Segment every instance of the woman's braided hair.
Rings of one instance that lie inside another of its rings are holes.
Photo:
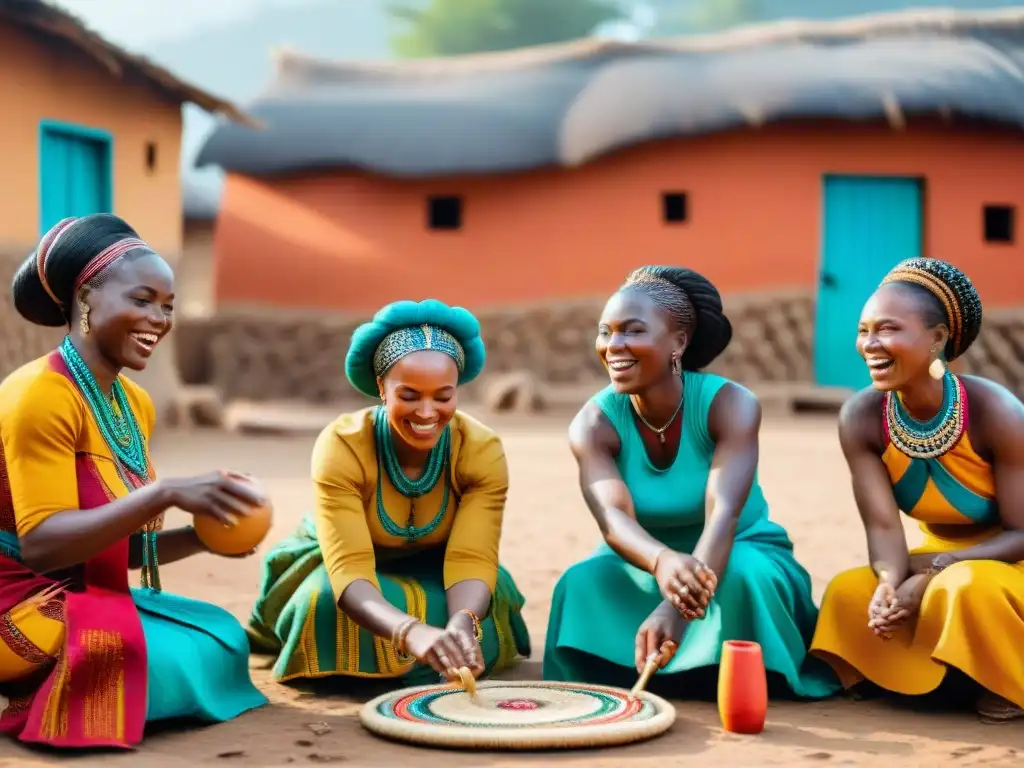
[[[688,343],[681,360],[683,370],[696,371],[706,367],[725,350],[732,338],[732,325],[724,313],[720,293],[707,278],[690,269],[671,266],[644,266],[633,271],[619,289],[641,291],[670,316],[678,328],[686,332]]]
[[[946,324],[950,333],[944,351],[945,360],[952,361],[964,354],[977,338],[982,324],[982,306],[980,298],[973,284],[963,272],[948,262],[932,258],[917,257],[903,261],[893,268],[883,280],[882,285],[893,283],[901,284],[917,292],[923,300],[927,309],[924,320],[931,326]]]

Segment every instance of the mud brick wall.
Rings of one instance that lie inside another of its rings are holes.
[[[208,319],[178,323],[177,355],[185,384],[214,384],[228,400],[298,400],[322,405],[354,396],[344,376],[344,359],[352,332],[362,318],[232,312]],[[593,351],[597,321],[604,299],[478,312],[488,350],[487,370],[477,385],[469,387],[468,397],[492,375],[528,370],[541,384],[601,386],[607,379]],[[745,384],[812,381],[814,300],[810,292],[791,292],[726,298],[726,309],[734,325],[734,341],[710,369]],[[962,362],[962,370],[990,377],[1024,396],[1024,311],[989,311],[982,335]]]
[[[0,248],[0,330],[0,378],[5,377],[20,366],[53,350],[63,337],[64,330],[39,327],[26,322],[17,312],[13,304],[10,288],[11,279],[17,268],[34,246],[27,246],[23,248],[6,246]]]
[[[182,377],[185,384],[214,384],[228,400],[243,399],[255,401],[293,399],[322,404],[353,396],[344,374],[344,360],[351,334],[362,318],[226,312],[214,318],[178,323],[177,353]],[[489,361],[480,385],[488,376],[527,370],[544,384],[601,386],[607,377],[593,351],[597,324],[604,298],[534,307],[479,311]],[[808,293],[798,292],[731,299],[726,306],[734,325],[734,341],[712,369],[738,381],[808,381],[811,377],[811,329],[814,302]]]

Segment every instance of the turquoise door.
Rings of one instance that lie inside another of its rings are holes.
[[[922,185],[919,179],[890,177],[826,176],[823,185],[823,214],[819,285],[817,295],[814,352],[815,380],[820,385],[859,389],[871,383],[866,368],[855,348],[857,325],[863,305],[890,268],[903,259],[922,255]]]
[[[105,132],[60,123],[44,122],[39,130],[40,228],[42,234],[63,218],[110,211],[112,206],[111,139]]]

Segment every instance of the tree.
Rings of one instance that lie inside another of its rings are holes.
[[[400,4],[389,9],[392,18],[405,25],[406,29],[391,40],[394,53],[404,57],[448,56],[480,52],[506,50],[535,45],[568,41],[588,36],[601,24],[623,18],[623,9],[616,0],[432,0],[422,9]]]

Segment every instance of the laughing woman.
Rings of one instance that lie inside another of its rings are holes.
[[[192,527],[161,531],[163,514],[170,506],[228,523],[232,515],[245,515],[260,498],[249,484],[220,471],[196,478],[157,480],[147,452],[155,411],[148,394],[121,373],[145,368],[153,349],[170,330],[174,277],[168,265],[119,217],[102,214],[61,221],[50,230],[13,278],[13,299],[18,312],[35,325],[70,328],[58,350],[11,373],[0,385],[0,460],[5,482],[0,485],[0,675],[8,702],[0,717],[0,730],[26,741],[58,747],[133,747],[141,741],[145,724],[175,717],[221,722],[267,702],[249,679],[247,638],[240,624],[223,609],[161,591],[158,566],[204,551]],[[129,588],[129,568],[141,568],[143,589]]]
[[[865,680],[899,695],[922,695],[937,689],[950,669],[958,670],[979,685],[977,707],[984,720],[1001,721],[1024,716],[1024,512],[1024,405],[1001,385],[977,377],[954,375],[945,365],[963,355],[978,336],[982,318],[981,300],[968,278],[951,264],[920,257],[896,266],[863,308],[856,346],[868,364],[873,384],[844,404],[839,430],[867,540],[870,564],[838,575],[826,589],[812,651],[831,663],[847,687]],[[925,543],[909,553],[899,511],[918,521]]]
[[[464,665],[476,675],[494,672],[529,654],[529,639],[520,611],[524,602],[510,575],[497,562],[509,474],[501,441],[493,431],[457,409],[457,386],[475,379],[484,366],[485,352],[477,320],[466,310],[430,300],[390,304],[354,333],[346,361],[347,378],[358,391],[382,401],[380,405],[341,415],[320,434],[313,451],[312,472],[317,503],[314,517],[267,555],[261,591],[249,625],[254,650],[278,655],[273,672],[277,681],[330,676],[394,679],[410,684],[448,676]]]
[[[717,290],[707,279],[689,270],[675,267],[646,267],[636,270],[604,307],[598,330],[597,352],[612,382],[585,405],[570,426],[570,442],[578,463],[583,495],[605,540],[593,555],[568,569],[555,587],[542,668],[546,679],[629,685],[649,656],[661,659],[656,679],[671,693],[712,693],[723,641],[733,639],[759,642],[774,692],[810,698],[826,697],[839,689],[827,665],[805,657],[816,617],[809,576],[795,559],[786,531],[771,520],[757,476],[761,409],[751,392],[717,375],[702,372],[728,345],[732,332]]]

